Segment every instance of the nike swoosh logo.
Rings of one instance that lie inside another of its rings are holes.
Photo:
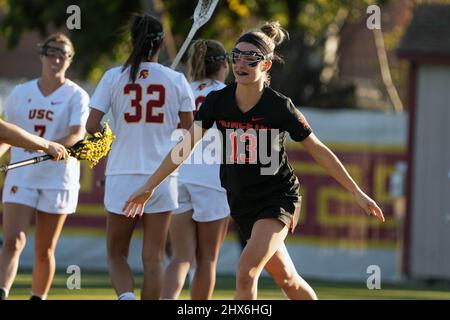
[[[251,121],[259,121],[264,119],[264,117],[251,117]]]
[[[55,105],[63,103],[60,101],[55,101],[57,102],[52,101],[51,104],[51,105]]]

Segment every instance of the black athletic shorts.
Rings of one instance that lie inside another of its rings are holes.
[[[250,239],[253,226],[256,220],[272,218],[278,220],[288,227],[291,232],[295,232],[294,231],[299,219],[301,204],[301,198],[300,196],[295,200],[288,198],[270,201],[265,205],[262,203],[255,203],[253,207],[258,208],[253,211],[242,213],[235,213],[231,208],[231,215],[244,239],[246,240]]]

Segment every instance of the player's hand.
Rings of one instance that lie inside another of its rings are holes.
[[[50,141],[46,150],[44,150],[46,153],[52,156],[53,156],[53,160],[57,161],[60,160],[65,159],[69,157],[68,153],[65,147],[62,145],[58,143]]]
[[[125,202],[125,206],[123,208],[123,213],[128,217],[134,218],[137,216],[142,216],[143,214],[144,208],[146,204],[153,194],[154,190],[153,189],[149,190],[145,185],[140,188],[130,196],[128,200]]]
[[[355,199],[358,204],[368,215],[372,215],[379,219],[381,222],[385,222],[385,219],[383,215],[382,211],[378,206],[375,201],[365,194],[364,192],[360,191],[355,194]]]

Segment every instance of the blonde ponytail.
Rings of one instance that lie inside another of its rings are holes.
[[[263,33],[273,40],[275,46],[279,46],[285,39],[289,39],[289,36],[288,31],[281,27],[280,23],[277,21],[273,21],[271,22],[267,22],[260,28]]]
[[[226,51],[223,45],[219,41],[213,40],[207,40],[199,39],[194,42],[189,49],[187,66],[188,72],[188,77],[190,81],[199,81],[208,78],[212,78],[219,72],[227,58]]]

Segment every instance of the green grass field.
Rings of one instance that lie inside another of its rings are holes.
[[[316,291],[318,295],[319,299],[348,299],[352,300],[381,299],[443,299],[450,300],[450,284],[446,283],[436,283],[432,285],[421,283],[389,284],[381,285],[381,290],[370,290],[366,288],[365,282],[357,283],[315,281],[307,279]],[[77,289],[71,290],[67,289],[66,282],[69,275],[62,273],[58,273],[55,278],[49,297],[52,300],[100,300],[117,299],[111,286],[109,278],[106,273],[83,273],[81,276],[81,289]],[[31,285],[31,272],[20,272],[16,279],[10,294],[10,299],[15,300],[28,299]],[[234,277],[220,277],[217,279],[216,290],[213,299],[219,299],[228,300],[233,298],[234,292]],[[284,299],[284,296],[271,279],[263,278],[260,281],[259,299]],[[189,299],[189,292],[185,289],[182,294],[182,299]],[[135,283],[140,284],[142,277],[137,275]]]

